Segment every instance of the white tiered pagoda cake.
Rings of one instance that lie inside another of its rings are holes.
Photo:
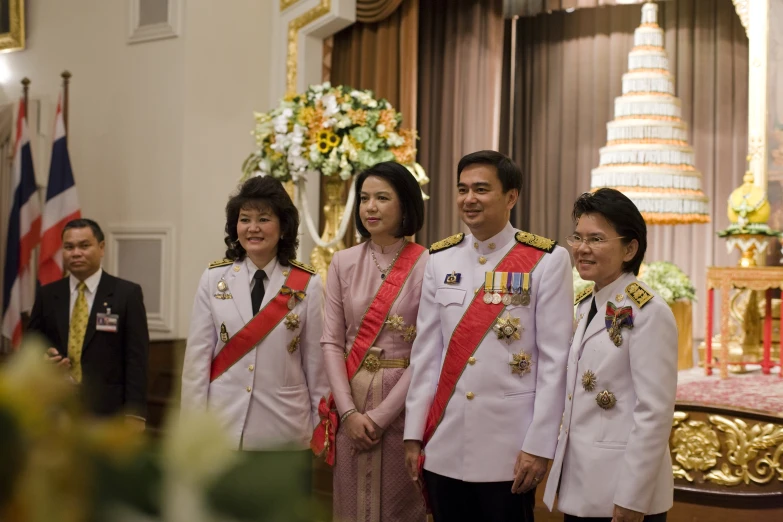
[[[675,96],[674,79],[669,70],[668,57],[663,45],[665,35],[657,23],[658,6],[654,3],[645,3],[642,8],[642,23],[634,32],[634,47],[628,57],[629,70],[622,78],[622,96],[615,99],[615,119],[607,124],[607,146],[600,149],[600,165],[592,171],[591,189],[611,187],[621,191],[634,201],[648,224],[709,223],[708,199],[701,190],[701,174],[694,166],[694,152],[688,144],[687,125],[681,118],[681,101]]]

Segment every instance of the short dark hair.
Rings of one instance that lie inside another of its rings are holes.
[[[282,265],[287,266],[290,259],[295,259],[298,246],[299,213],[281,182],[269,176],[257,176],[249,179],[239,186],[238,192],[230,197],[226,207],[225,242],[227,249],[225,254],[226,258],[233,260],[243,260],[247,253],[238,240],[237,225],[240,211],[244,209],[269,210],[276,215],[280,222],[280,239],[278,243],[277,258]]]
[[[361,200],[360,195],[363,184],[369,176],[375,176],[384,180],[392,186],[400,202],[402,218],[399,230],[395,233],[395,237],[412,236],[422,228],[424,217],[424,205],[421,189],[415,178],[405,166],[393,161],[388,161],[376,164],[358,175],[355,182],[356,198],[354,208],[355,227],[361,236],[367,238],[371,235],[361,222],[360,211]]]
[[[104,241],[104,234],[98,223],[91,219],[85,218],[79,218],[67,222],[63,228],[61,239],[63,239],[66,231],[72,229],[91,228],[94,236],[97,240],[99,244]]]
[[[588,192],[581,195],[574,204],[572,217],[575,224],[583,214],[600,214],[612,225],[619,235],[625,238],[621,241],[627,245],[635,238],[638,243],[638,251],[632,260],[624,263],[622,269],[626,272],[633,272],[634,275],[638,275],[647,247],[647,231],[646,224],[642,215],[636,206],[629,198],[619,191],[611,188],[602,188],[592,193]]]
[[[522,172],[519,166],[515,163],[507,156],[499,152],[490,150],[483,150],[465,155],[459,161],[457,173],[457,182],[459,183],[462,171],[469,166],[478,164],[491,166],[495,167],[497,174],[502,186],[503,193],[507,193],[510,189],[516,189],[521,195],[522,187]]]

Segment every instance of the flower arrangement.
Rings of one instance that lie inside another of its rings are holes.
[[[297,485],[306,463],[296,452],[236,452],[216,420],[209,412],[172,413],[160,441],[151,439],[126,422],[123,416],[99,420],[84,414],[77,389],[57,366],[44,361],[43,353],[48,345],[41,341],[25,339],[22,348],[0,366],[0,520],[11,522],[86,522],[104,520],[119,522],[248,522],[278,520],[301,522],[327,519],[323,507],[299,492]]]
[[[695,290],[689,277],[680,269],[672,263],[664,261],[658,261],[642,265],[638,278],[649,286],[654,293],[662,298],[670,305],[679,300],[696,301]],[[575,266],[573,270],[575,295],[594,283],[581,279]]]
[[[255,113],[256,126],[253,132],[257,148],[243,163],[244,177],[255,175],[270,175],[282,181],[300,181],[308,171],[317,171],[326,176],[339,176],[343,181],[381,161],[395,161],[409,168],[421,185],[427,178],[422,168],[416,161],[416,134],[413,130],[400,128],[402,117],[386,99],[376,99],[370,90],[356,90],[346,86],[333,87],[327,82],[309,87],[304,93],[286,96],[276,108],[266,113]]]

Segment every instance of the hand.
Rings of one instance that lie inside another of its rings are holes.
[[[614,508],[612,522],[642,522],[644,517],[644,513],[639,512],[624,508],[615,504]]]
[[[514,468],[514,474],[515,478],[512,487],[511,492],[515,494],[525,493],[538,485],[541,481],[546,473],[548,459],[528,454],[520,450]]]
[[[376,432],[374,424],[366,414],[361,414],[357,412],[350,415],[343,421],[344,428],[356,451],[366,451],[370,449],[380,442],[380,437]]]
[[[421,441],[415,440],[404,440],[405,450],[405,463],[406,469],[411,479],[419,485],[419,458],[421,454]]]
[[[57,367],[66,369],[70,369],[71,365],[70,360],[61,356],[56,348],[50,347],[47,351],[45,357],[47,361],[52,363],[56,363]]]

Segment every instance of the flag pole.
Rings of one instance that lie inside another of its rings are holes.
[[[28,77],[24,77],[21,81],[23,88],[24,112],[24,117],[26,121],[28,117],[28,110],[29,90],[29,86],[31,82]]]
[[[64,70],[61,74],[63,81],[63,118],[65,130],[67,135],[68,130],[69,118],[69,87],[70,79],[72,75],[68,70]]]

